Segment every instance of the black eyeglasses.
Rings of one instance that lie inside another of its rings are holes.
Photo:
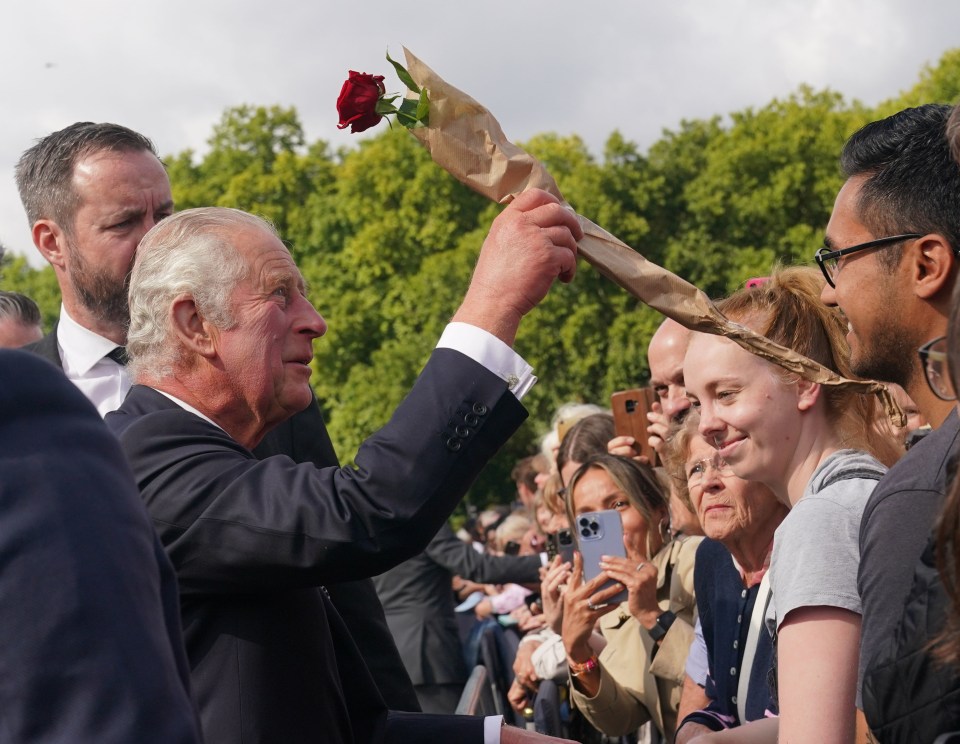
[[[939,398],[946,401],[952,401],[957,399],[949,373],[947,359],[947,344],[945,335],[926,343],[917,350],[923,366],[927,383],[933,393]]]
[[[890,245],[906,240],[919,238],[923,235],[910,233],[884,237],[842,249],[836,250],[830,250],[826,247],[820,248],[815,255],[815,259],[829,285],[835,287],[833,279],[838,270],[838,259],[843,256],[872,248]]]

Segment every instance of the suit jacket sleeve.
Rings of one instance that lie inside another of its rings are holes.
[[[525,411],[500,378],[456,351],[438,348],[389,423],[360,446],[355,468],[320,468],[279,456],[259,461],[220,430],[148,389],[135,387],[119,412],[109,417],[132,464],[139,487],[178,572],[182,592],[256,591],[355,579],[380,573],[423,550],[487,461],[525,419]]]
[[[524,583],[539,582],[539,568],[541,564],[539,556],[499,556],[477,552],[473,547],[456,537],[449,525],[445,523],[427,547],[425,552],[429,558],[452,573],[479,583]]]
[[[59,370],[34,356],[18,351],[0,351],[0,595],[0,632],[5,640],[0,651],[0,701],[2,741],[61,742],[199,742],[199,727],[189,693],[188,672],[180,634],[179,610],[173,573],[158,543],[120,450],[93,407]]]

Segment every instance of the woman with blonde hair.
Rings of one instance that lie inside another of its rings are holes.
[[[766,485],[791,511],[777,529],[770,569],[772,598],[765,622],[775,641],[776,689],[781,718],[753,722],[737,729],[703,737],[706,741],[779,741],[845,744],[854,740],[861,606],[856,584],[859,561],[859,523],[866,500],[886,468],[899,454],[896,444],[876,423],[882,413],[877,400],[850,390],[812,382],[752,354],[725,337],[693,333],[683,368],[687,391],[700,411],[699,432],[738,477]],[[789,268],[776,270],[767,283],[737,292],[717,305],[726,316],[848,378],[853,376],[848,365],[847,324],[839,312],[819,301],[823,280],[815,269]]]

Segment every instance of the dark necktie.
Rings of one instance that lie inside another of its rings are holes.
[[[128,356],[125,347],[119,345],[109,352],[106,356],[114,361],[121,366],[126,366],[128,362]]]

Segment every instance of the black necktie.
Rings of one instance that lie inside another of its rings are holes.
[[[125,347],[121,346],[117,346],[106,355],[106,356],[114,361],[121,366],[126,366],[128,362],[128,356]]]

